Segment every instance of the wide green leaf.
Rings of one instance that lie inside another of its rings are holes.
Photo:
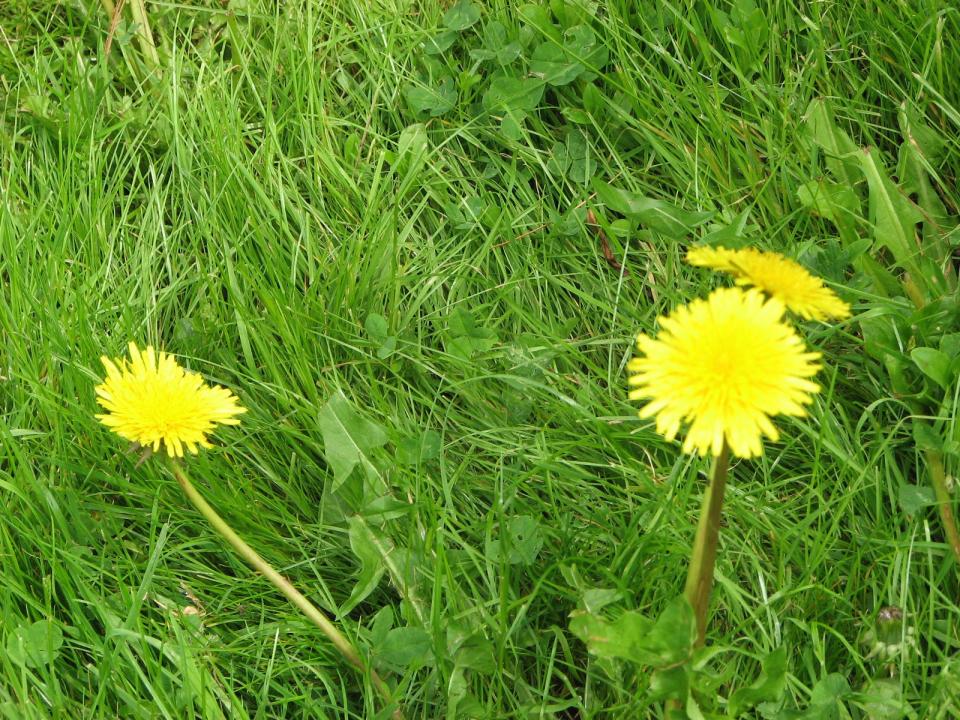
[[[556,86],[567,85],[576,79],[585,69],[582,64],[567,54],[563,48],[550,41],[546,41],[535,48],[531,58],[530,68],[531,72],[543,78],[546,83]]]
[[[324,444],[324,455],[334,474],[333,491],[339,488],[359,463],[372,467],[371,452],[385,444],[388,439],[383,427],[361,416],[342,392],[338,390],[320,410],[318,419]]]
[[[606,65],[609,59],[609,52],[606,46],[588,25],[577,25],[566,30],[563,35],[563,48],[568,57],[580,63],[589,71],[598,71]]]
[[[650,631],[642,641],[642,647],[657,655],[659,665],[672,664],[681,661],[689,656],[692,651],[697,632],[695,616],[688,600],[682,595],[669,602],[659,616]]]
[[[617,658],[632,661],[641,665],[662,668],[681,662],[690,656],[696,637],[696,623],[692,608],[684,597],[679,597],[669,603],[655,622],[634,611],[626,611],[612,622],[583,610],[574,611],[571,615],[571,631],[587,644],[589,651],[600,657]]]
[[[913,361],[922,372],[944,390],[949,389],[954,380],[951,370],[951,358],[945,353],[933,348],[925,347],[917,347],[911,351],[910,356]]]
[[[598,179],[594,179],[592,184],[599,197],[607,207],[626,216],[635,218],[643,225],[672,239],[681,239],[688,235],[694,228],[710,220],[716,214],[711,211],[689,211],[663,200],[647,197],[641,194],[613,187]]]
[[[425,114],[431,117],[438,117],[452,110],[456,105],[458,96],[454,80],[448,76],[441,80],[439,85],[408,85],[403,93],[412,111],[419,115]]]
[[[9,660],[19,665],[30,668],[39,668],[52,663],[56,659],[63,644],[63,634],[59,626],[51,620],[40,620],[31,624],[18,626],[8,633],[6,644],[6,653]]]
[[[861,179],[857,169],[857,162],[854,157],[859,148],[844,131],[836,125],[831,107],[826,99],[815,99],[808,105],[805,115],[805,125],[813,142],[825,152],[827,165],[834,177],[847,187],[852,187]]]
[[[856,222],[861,216],[861,205],[859,196],[851,186],[822,180],[812,180],[798,186],[797,195],[801,203],[813,213],[830,221],[840,230],[842,237],[849,242],[854,240],[856,236],[854,228]]]
[[[416,666],[421,667],[433,664],[433,645],[430,635],[421,627],[401,627],[390,630],[381,644],[375,650],[377,658],[388,665],[404,668],[408,666]]]
[[[908,483],[904,483],[900,485],[898,493],[899,504],[906,515],[911,516],[915,515],[920,510],[926,507],[936,505],[935,491],[931,487],[914,485]]]
[[[629,660],[642,665],[656,665],[660,658],[643,647],[642,641],[653,625],[650,619],[635,611],[627,611],[611,622],[599,616],[582,611],[574,611],[571,615],[570,630],[586,644],[590,652],[600,657]]]
[[[728,709],[732,717],[741,717],[744,711],[762,702],[779,700],[782,696],[786,687],[787,663],[787,656],[786,647],[782,646],[776,650],[770,653],[763,659],[761,672],[758,678],[750,686],[738,689],[730,696]]]
[[[483,97],[483,104],[491,112],[513,111],[522,113],[531,112],[537,108],[543,95],[545,85],[543,80],[535,78],[523,78],[507,76],[498,76],[493,79]]]
[[[450,336],[447,342],[448,351],[463,359],[468,359],[476,354],[489,350],[497,343],[499,339],[495,331],[489,328],[478,326],[471,312],[463,308],[457,308],[451,315],[449,319],[449,326]]]
[[[521,515],[510,518],[506,523],[506,527],[501,529],[501,538],[490,542],[490,559],[502,559],[511,564],[532,565],[535,561],[543,545],[543,538],[539,524],[535,518],[527,515]]]
[[[462,31],[470,27],[480,19],[481,14],[479,8],[469,0],[461,0],[454,5],[444,14],[443,21],[444,26],[453,31]]]
[[[399,463],[407,465],[416,465],[434,459],[440,455],[442,444],[441,434],[434,430],[428,430],[421,434],[401,439],[397,445],[397,451],[396,458]]]
[[[869,207],[870,221],[874,229],[874,236],[877,242],[889,250],[900,267],[910,270],[916,267],[918,248],[915,232],[915,225],[923,220],[923,216],[917,207],[890,179],[881,161],[877,158],[875,150],[867,149],[858,154],[861,166],[869,184]]]
[[[378,536],[360,516],[352,516],[348,519],[350,548],[361,564],[360,573],[349,598],[340,608],[340,616],[346,615],[375,590],[387,568],[384,562],[385,555],[393,550],[393,544],[386,538]]]
[[[833,720],[840,716],[839,705],[850,693],[850,685],[844,676],[838,673],[831,673],[820,679],[813,688],[811,694],[810,705],[804,717],[810,720]]]

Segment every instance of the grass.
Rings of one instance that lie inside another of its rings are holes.
[[[642,700],[642,673],[610,674],[568,630],[568,617],[589,587],[619,590],[620,606],[655,613],[682,590],[707,462],[679,454],[626,401],[624,370],[636,332],[653,330],[658,314],[705,291],[714,280],[681,262],[703,227],[680,242],[622,229],[590,188],[557,165],[555,145],[575,129],[586,139],[594,177],[696,210],[749,213],[749,241],[794,255],[822,245],[836,230],[801,207],[796,188],[823,172],[801,129],[809,101],[826,97],[854,142],[879,148],[892,168],[900,140],[897,107],[915,102],[947,141],[935,185],[951,214],[959,212],[960,90],[959,12],[949,3],[760,3],[768,40],[747,54],[722,39],[706,4],[606,2],[590,22],[611,54],[594,82],[606,98],[603,112],[582,111],[583,80],[548,91],[514,140],[480,100],[492,73],[463,50],[491,18],[511,29],[524,25],[516,4],[491,1],[453,49],[430,60],[421,45],[439,32],[445,8],[434,2],[245,3],[149,4],[163,73],[150,75],[129,26],[119,27],[108,69],[100,55],[108,24],[98,3],[14,3],[0,7],[0,535],[0,716],[7,718],[373,718],[383,711],[372,688],[267,583],[250,572],[187,504],[161,462],[137,463],[94,417],[100,354],[119,355],[129,339],[157,344],[238,394],[249,411],[240,427],[219,433],[221,447],[190,461],[191,474],[213,506],[308,596],[335,616],[362,572],[348,528],[364,489],[360,470],[336,493],[317,417],[327,400],[340,389],[363,417],[386,428],[391,441],[374,452],[374,486],[397,502],[394,513],[367,521],[391,553],[387,576],[340,623],[398,686],[408,718],[656,718]],[[857,691],[888,670],[861,641],[880,607],[900,606],[917,633],[918,652],[906,651],[891,665],[913,717],[948,718],[960,714],[958,573],[932,507],[904,513],[900,487],[926,483],[903,408],[850,325],[812,328],[812,342],[825,350],[824,390],[808,420],[781,422],[785,436],[761,460],[733,465],[720,548],[711,632],[726,689],[751,683],[761,657],[780,645],[789,648],[788,702],[806,708],[813,685],[837,672]],[[455,66],[458,106],[433,120],[414,114],[404,88],[425,81]],[[65,641],[51,662],[17,662],[17,638],[42,619],[61,628]],[[495,549],[531,517],[542,542],[532,563]],[[397,462],[398,447],[427,431],[439,433],[440,453],[422,464]],[[612,269],[582,216],[595,209],[629,275]],[[397,346],[385,359],[367,319],[382,315]],[[426,149],[402,153],[398,142],[415,122],[425,122]],[[840,717],[904,717],[866,712],[855,692]],[[383,636],[388,614],[414,634]],[[461,352],[457,340],[472,334],[479,352]],[[847,295],[861,311],[870,299],[855,289]]]

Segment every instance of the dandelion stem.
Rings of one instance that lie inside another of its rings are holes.
[[[263,575],[319,628],[339,651],[346,660],[362,672],[367,672],[367,667],[357,651],[351,643],[326,616],[240,537],[198,492],[178,462],[171,462],[172,472],[189,500],[219,534],[252,566]],[[394,704],[392,692],[376,671],[370,668],[369,672],[372,681],[379,693],[388,704]],[[392,716],[394,720],[403,720],[402,712],[399,708],[394,711]]]
[[[729,463],[729,448],[725,442],[720,453],[714,459],[710,483],[705,492],[684,593],[693,608],[697,624],[697,640],[696,647],[702,647],[705,642],[707,615],[712,587],[721,514]]]
[[[952,508],[952,502],[947,484],[941,453],[929,449],[926,453],[927,463],[935,493],[943,526],[949,543],[958,563],[960,563],[960,540]]]

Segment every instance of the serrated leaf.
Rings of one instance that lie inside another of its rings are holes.
[[[599,197],[607,207],[620,213],[634,218],[651,229],[673,239],[681,239],[690,233],[696,227],[714,217],[715,212],[704,212],[688,211],[666,201],[647,197],[637,193],[613,187],[598,179],[594,179],[592,184]]]
[[[870,220],[874,228],[874,236],[878,243],[888,248],[898,264],[903,268],[909,270],[916,267],[916,255],[918,251],[915,235],[915,225],[924,219],[919,210],[889,178],[882,164],[877,158],[874,150],[867,150],[858,154],[862,170],[867,178],[869,189]]]
[[[852,155],[858,151],[858,147],[843,130],[838,127],[834,120],[832,109],[825,99],[815,99],[808,105],[805,115],[805,122],[812,140],[826,152],[826,164],[835,178],[848,187],[853,187],[859,179],[857,168],[857,162]]]
[[[371,499],[365,503],[357,514],[369,523],[380,526],[389,521],[408,515],[415,507],[410,503],[390,495],[385,495]]]
[[[749,233],[756,230],[757,225],[748,225],[751,210],[749,206],[732,219],[728,224],[712,224],[707,228],[711,231],[701,237],[702,244],[713,246],[720,246],[730,249],[739,249],[750,243]]]
[[[934,274],[941,276],[932,284],[943,292],[947,291],[939,265],[940,260],[951,253],[950,245],[945,236],[946,229],[952,226],[954,222],[942,200],[929,179],[934,171],[915,138],[909,138],[901,145],[898,158],[898,175],[902,189],[906,194],[915,196],[917,205],[923,214],[923,226],[924,252],[933,264]]]
[[[454,5],[444,14],[443,21],[444,26],[453,31],[462,31],[470,27],[479,20],[481,14],[479,8],[469,0],[461,0]]]
[[[797,195],[804,207],[810,209],[813,213],[831,221],[840,229],[851,229],[857,218],[861,217],[861,206],[859,197],[851,186],[828,182],[824,180],[813,180],[798,186]]]
[[[652,621],[635,611],[626,611],[611,623],[600,616],[576,610],[571,616],[570,630],[586,644],[590,652],[599,657],[625,659],[644,665],[655,665],[659,658],[642,647],[641,642],[653,625]]]
[[[340,608],[341,617],[346,615],[375,590],[386,570],[384,561],[385,555],[393,550],[393,545],[388,539],[378,536],[361,517],[351,516],[348,520],[348,531],[351,550],[360,562],[360,571],[350,597]]]
[[[918,152],[929,166],[935,166],[941,162],[947,142],[943,135],[926,123],[922,113],[915,107],[905,101],[900,106],[898,113],[898,122],[903,136]]]
[[[830,673],[815,684],[811,694],[810,706],[804,716],[810,720],[834,720],[839,717],[839,710],[838,705],[850,692],[849,684],[845,677],[837,673]]]
[[[387,443],[387,435],[381,426],[362,417],[339,389],[320,410],[318,420],[324,444],[324,454],[334,473],[334,480],[331,491],[336,491],[347,479],[358,463],[364,463],[368,466],[372,466],[371,451]]]
[[[669,603],[655,622],[633,611],[626,611],[612,623],[599,616],[580,610],[571,614],[571,630],[587,644],[589,650],[600,657],[618,658],[632,661],[642,665],[663,668],[682,662],[690,656],[696,637],[696,623],[692,608],[685,598],[679,597]]]
[[[697,635],[696,622],[692,607],[687,599],[681,596],[669,602],[655,622],[649,633],[642,642],[643,647],[658,656],[660,665],[674,664],[690,656]]]

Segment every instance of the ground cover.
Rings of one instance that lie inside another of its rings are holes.
[[[956,717],[960,712],[957,569],[929,489],[926,435],[916,430],[917,377],[935,377],[947,398],[956,390],[954,367],[903,369],[891,347],[914,349],[898,332],[932,323],[949,335],[958,315],[946,300],[884,333],[862,320],[892,316],[911,303],[910,289],[876,290],[903,273],[895,233],[952,251],[958,212],[960,15],[953,3],[660,2],[656,3],[215,2],[149,2],[150,40],[126,8],[113,30],[105,2],[11,2],[0,7],[0,614],[0,713],[9,718],[374,717],[385,711],[377,694],[289,604],[232,553],[186,501],[162,462],[138,460],[94,418],[102,355],[120,356],[130,340],[163,348],[236,395],[249,412],[188,465],[195,484],[252,545],[338,622],[395,689],[408,718],[658,718],[647,668],[593,656],[570,626],[570,612],[598,606],[611,619],[629,608],[654,617],[681,593],[708,463],[660,437],[627,398],[626,375],[637,332],[654,333],[657,317],[727,281],[683,262],[688,248],[706,241],[783,251],[827,279],[853,307],[853,321],[805,324],[808,340],[823,352],[822,391],[807,418],[786,419],[761,458],[732,464],[721,535],[710,634],[718,718],[734,711],[725,699],[757,678],[763,658],[785,647],[784,688],[744,717]],[[951,474],[954,405],[946,402],[929,415]],[[897,620],[893,656],[877,653],[869,635],[890,616]]]

